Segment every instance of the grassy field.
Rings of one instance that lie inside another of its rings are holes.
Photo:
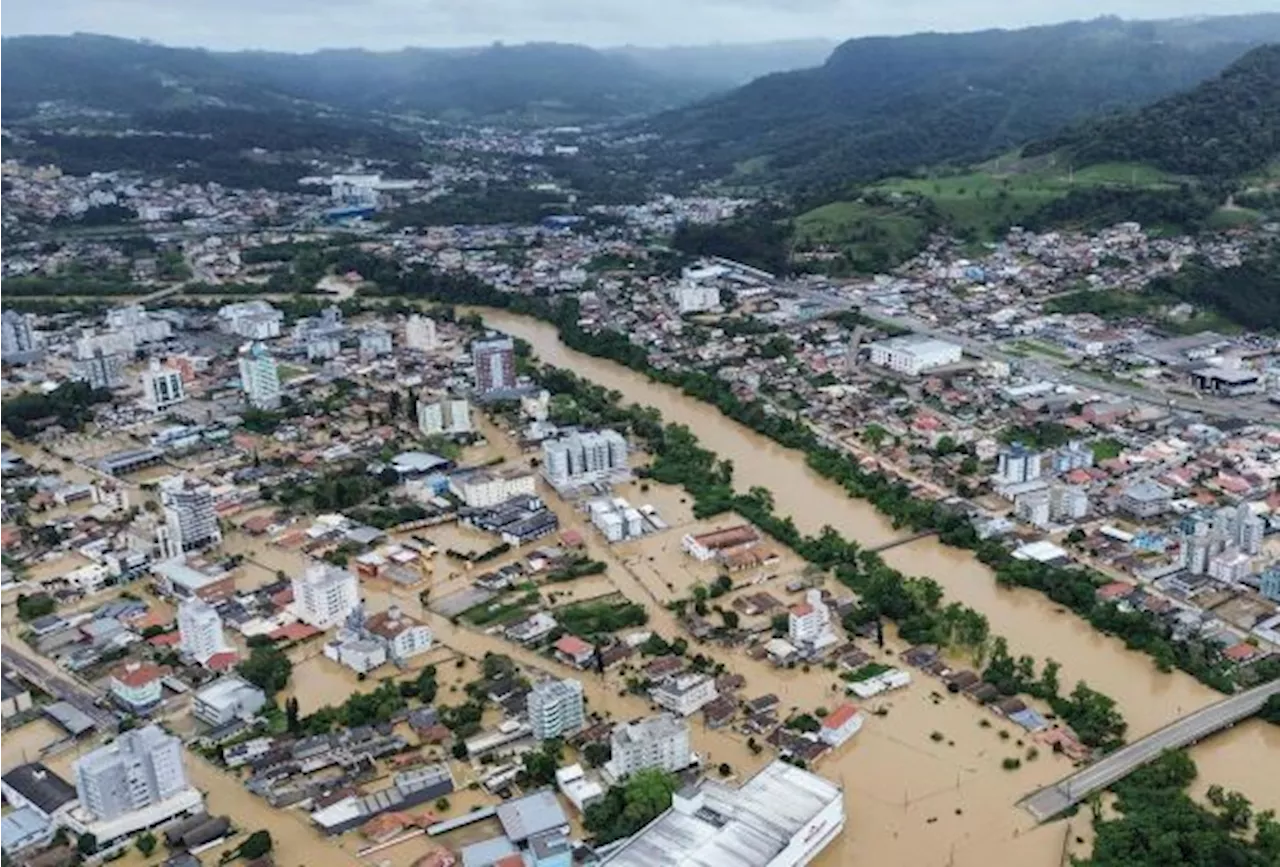
[[[1033,171],[1001,172],[993,168],[960,175],[932,178],[889,179],[873,187],[883,192],[909,193],[929,197],[959,231],[981,239],[993,239],[1006,226],[1030,215],[1046,204],[1067,194],[1071,189],[1086,186],[1163,187],[1171,184],[1173,178],[1158,169],[1141,164],[1102,163],[1072,172],[1052,166],[1042,166]]]
[[[1209,228],[1216,229],[1228,229],[1243,226],[1255,225],[1263,220],[1263,214],[1256,210],[1241,207],[1229,208],[1222,207],[1217,209],[1210,217],[1208,221]]]
[[[795,219],[794,245],[801,249],[819,246],[840,247],[845,255],[845,264],[849,270],[875,270],[890,267],[910,257],[928,237],[928,225],[924,220],[911,214],[909,210],[875,206],[860,202],[838,201],[810,210]]]
[[[821,245],[840,248],[845,254],[833,270],[878,271],[909,258],[927,238],[930,218],[910,201],[918,196],[929,200],[956,234],[975,243],[997,240],[1008,226],[1020,223],[1048,204],[1067,195],[1071,190],[1099,186],[1152,189],[1173,187],[1179,179],[1152,166],[1135,163],[1102,163],[1075,169],[1060,165],[1054,154],[1024,160],[1013,153],[984,164],[967,173],[929,177],[891,178],[870,186],[867,191],[887,197],[887,202],[841,201],[830,203],[801,214],[795,221],[795,246],[798,251]],[[1216,226],[1227,227],[1256,218],[1256,212],[1235,208],[1215,217]]]

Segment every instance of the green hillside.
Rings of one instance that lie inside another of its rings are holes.
[[[918,251],[932,229],[942,228],[963,239],[982,241],[998,240],[1011,225],[1043,226],[1048,207],[1095,196],[1113,197],[1116,202],[1129,202],[1140,197],[1152,197],[1159,202],[1182,199],[1181,178],[1143,164],[1105,163],[1074,172],[1050,156],[1029,160],[1014,157],[988,163],[963,173],[938,173],[933,176],[889,178],[860,189],[854,198],[838,200],[807,210],[795,219],[795,248],[799,253],[820,247],[833,248],[843,253],[832,270],[875,271],[897,264]],[[1094,222],[1086,216],[1078,222]],[[1245,208],[1236,219],[1244,219]],[[1199,219],[1207,218],[1210,207]]]
[[[815,194],[883,176],[942,164],[963,165],[1041,138],[1101,113],[1129,110],[1192,87],[1217,74],[1259,44],[1280,39],[1280,14],[1156,22],[1128,22],[1110,18],[1023,29],[853,39],[839,46],[823,66],[766,76],[727,94],[656,116],[648,127],[662,136],[664,160],[722,178],[739,165],[766,166],[774,181]],[[1146,161],[1123,155],[1107,160]]]
[[[1188,91],[1158,101],[1141,109],[1089,122],[1026,148],[1025,153],[1065,152],[1073,163],[1084,166],[1115,160],[1146,163],[1168,171],[1201,177],[1236,178],[1262,169],[1280,155],[1280,44],[1255,48],[1216,77]]]

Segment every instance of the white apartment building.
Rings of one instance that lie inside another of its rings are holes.
[[[322,335],[310,337],[306,343],[307,361],[317,361],[330,359],[336,357],[341,351],[341,341],[337,336]]]
[[[353,610],[360,605],[358,578],[351,571],[328,564],[316,562],[308,566],[302,575],[292,579],[295,612],[302,621],[319,629],[327,629],[342,624]]]
[[[1043,488],[1020,494],[1015,499],[1015,513],[1016,517],[1041,529],[1047,529],[1051,524],[1051,495],[1048,489]]]
[[[460,497],[469,508],[488,508],[499,504],[518,496],[533,496],[536,492],[536,481],[533,474],[523,470],[513,470],[504,472],[481,471],[450,479],[450,486],[456,496]]]
[[[373,615],[366,620],[363,627],[366,632],[374,636],[385,644],[388,657],[397,664],[405,664],[413,658],[430,650],[433,644],[433,633],[426,625],[405,613],[397,605],[392,605],[385,611]]]
[[[1043,460],[1040,452],[1027,448],[1018,442],[1001,450],[998,456],[996,480],[999,484],[1014,485],[1037,480],[1041,477]]]
[[[393,343],[391,333],[383,328],[371,327],[360,332],[358,340],[358,351],[360,359],[367,361],[390,354],[393,350]]]
[[[1087,517],[1090,507],[1090,502],[1087,490],[1083,486],[1062,484],[1051,486],[1050,493],[1050,506],[1051,518],[1056,521],[1069,522],[1077,521]]]
[[[182,760],[182,745],[178,738],[167,734],[158,725],[152,724],[142,728],[123,732],[111,743],[86,754],[74,764],[77,791],[81,807],[95,819],[109,820],[130,812],[140,810],[170,798],[189,788]]]
[[[415,313],[409,316],[405,325],[405,344],[407,348],[425,352],[435,351],[439,345],[436,323],[432,318]]]
[[[915,335],[906,335],[869,344],[870,359],[873,364],[913,376],[919,375],[923,372],[959,362],[962,356],[962,347],[941,340]]]
[[[628,445],[624,436],[616,430],[608,429],[600,431],[577,432],[543,443],[543,470],[548,480],[559,489],[605,481],[628,472]]]
[[[32,314],[20,313],[13,310],[5,310],[0,318],[2,325],[2,333],[0,333],[0,354],[7,358],[19,357],[38,348],[39,341],[33,326],[34,318]]]
[[[690,746],[689,726],[685,720],[667,712],[632,722],[618,725],[613,731],[611,738],[612,753],[603,770],[615,781],[644,769],[657,768],[676,773],[696,761]]]
[[[131,343],[130,352],[136,345],[163,341],[172,337],[172,326],[168,321],[153,316],[140,305],[130,305],[109,310],[106,317],[107,328],[126,336]]]
[[[657,705],[683,717],[687,717],[716,698],[717,692],[714,679],[705,674],[695,673],[673,675],[663,680],[651,689],[650,696]]]
[[[425,436],[466,434],[473,431],[469,403],[464,399],[441,398],[433,401],[418,401],[417,412],[419,429]]]
[[[226,305],[218,310],[219,330],[256,341],[280,337],[284,314],[265,300],[256,299]]]
[[[247,353],[241,355],[239,359],[239,370],[242,389],[250,405],[258,409],[271,410],[278,408],[281,403],[281,387],[277,362],[261,343],[254,343]]]
[[[86,358],[78,358],[73,363],[72,375],[76,379],[87,382],[93,389],[109,389],[121,386],[124,382],[124,357],[116,353],[104,354],[100,348],[96,348],[93,354]]]
[[[162,365],[159,359],[153,358],[142,374],[143,402],[146,407],[155,412],[163,412],[183,402],[186,397],[181,375],[178,370]]]
[[[223,626],[221,618],[215,607],[197,597],[182,601],[179,606],[177,618],[180,637],[180,650],[203,665],[213,656],[228,649],[223,632]]]
[[[582,682],[575,679],[541,681],[533,685],[527,699],[527,710],[534,737],[543,740],[560,737],[581,727],[585,720]]]
[[[806,593],[805,601],[791,607],[788,617],[788,630],[790,642],[798,648],[815,650],[834,644],[838,639],[831,626],[830,612],[822,599],[821,591],[811,588]]]
[[[167,559],[179,556],[185,552],[202,550],[219,544],[223,540],[211,488],[204,484],[189,484],[182,475],[163,480],[160,484],[161,501],[168,534],[161,538],[163,556]]]

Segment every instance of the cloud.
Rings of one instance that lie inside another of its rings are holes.
[[[847,38],[860,35],[905,33],[923,30],[969,30],[1000,26],[1013,27],[1107,14],[1133,18],[1164,18],[1210,12],[1217,14],[1274,11],[1274,0],[1104,0],[998,2],[985,0],[958,3],[953,0],[176,0],[6,0],[4,34],[91,32],[222,49],[254,48],[299,51],[328,47],[400,48],[406,46],[459,46],[494,42],[555,41],[596,45],[643,44],[649,45],[760,41],[807,37]]]

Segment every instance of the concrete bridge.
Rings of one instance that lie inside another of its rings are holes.
[[[1156,759],[1165,751],[1185,747],[1257,713],[1271,696],[1280,694],[1280,679],[1253,688],[1191,713],[1062,780],[1028,796],[1019,804],[1039,821],[1045,821],[1117,782],[1139,767]]]
[[[937,535],[938,530],[925,530],[877,546],[865,549],[864,550],[874,553],[879,553],[923,539]]]

